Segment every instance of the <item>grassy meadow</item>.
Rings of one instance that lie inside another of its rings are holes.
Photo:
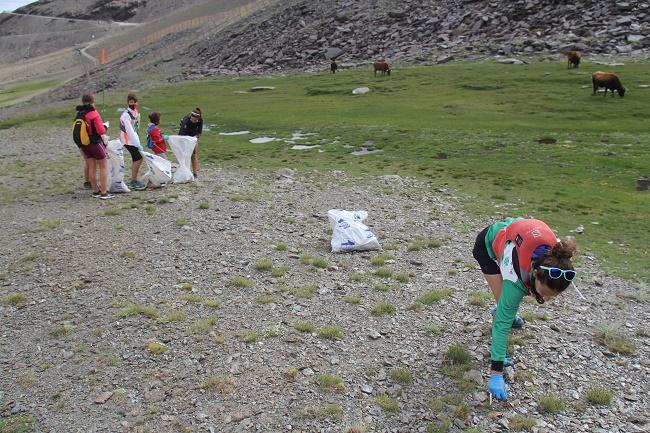
[[[425,67],[395,67],[391,76],[375,78],[368,69],[344,70],[335,75],[323,73],[247,78],[227,78],[154,87],[139,95],[144,122],[150,109],[162,112],[162,129],[174,134],[180,118],[196,105],[204,109],[206,125],[216,124],[201,138],[201,160],[224,166],[270,169],[290,166],[300,172],[342,170],[354,175],[409,174],[430,182],[433,188],[448,188],[462,197],[468,211],[485,219],[485,225],[501,214],[533,216],[544,220],[564,234],[582,224],[585,234],[576,234],[581,252],[590,251],[602,259],[608,271],[634,279],[650,280],[650,272],[645,265],[650,247],[650,193],[634,191],[637,177],[650,174],[650,132],[648,128],[650,88],[639,88],[639,84],[650,84],[650,66],[639,62],[613,67],[585,63],[578,69],[567,70],[564,61],[505,66],[491,62],[450,64]],[[628,91],[625,98],[592,96],[590,73],[598,69],[617,72]],[[281,141],[254,145],[247,140],[264,135],[289,139],[294,131],[317,134],[297,143],[321,144],[320,149],[290,150],[292,145]],[[123,105],[125,93],[109,93],[104,118],[112,121],[111,133],[115,135],[119,107]],[[359,148],[370,142],[384,153],[361,156],[350,155],[351,146]],[[29,117],[42,123],[59,123],[66,113],[51,112],[44,117]],[[250,130],[253,134],[238,136],[220,136],[217,132]],[[352,96],[351,89],[367,85],[369,94]],[[245,92],[254,86],[274,86],[272,91]],[[0,128],[17,124],[13,120],[0,123]]]

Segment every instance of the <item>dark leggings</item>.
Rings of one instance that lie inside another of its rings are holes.
[[[473,256],[478,262],[483,274],[492,275],[500,274],[500,269],[498,265],[489,255],[487,251],[487,246],[485,240],[485,236],[490,227],[488,226],[477,235],[473,250]]]
[[[139,151],[138,147],[129,145],[125,145],[125,147],[130,154],[133,162],[137,162],[143,158],[140,151]]]

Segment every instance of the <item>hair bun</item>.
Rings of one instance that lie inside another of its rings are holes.
[[[551,251],[551,255],[555,257],[560,260],[565,259],[570,259],[575,254],[576,250],[576,246],[575,241],[566,239],[567,240],[562,240],[558,242],[552,247]]]

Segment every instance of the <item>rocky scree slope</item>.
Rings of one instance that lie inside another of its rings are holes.
[[[277,9],[270,15],[261,14],[208,40],[199,41],[186,52],[195,54],[202,67],[193,69],[185,75],[237,72],[252,73],[269,70],[322,68],[327,58],[337,58],[350,63],[367,62],[382,57],[389,60],[432,61],[450,61],[450,56],[530,54],[548,51],[556,53],[569,48],[583,51],[589,54],[644,54],[650,45],[650,2],[612,2],[596,0],[578,2],[514,0],[497,2],[488,0],[407,0],[398,4],[382,1],[325,0],[320,2],[298,1]]]

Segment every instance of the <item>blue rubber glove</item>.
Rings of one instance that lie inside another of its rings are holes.
[[[503,401],[508,399],[508,394],[507,387],[504,381],[503,374],[499,373],[500,374],[495,373],[491,374],[488,383],[488,388],[489,392],[493,395],[495,399],[499,401]]]

